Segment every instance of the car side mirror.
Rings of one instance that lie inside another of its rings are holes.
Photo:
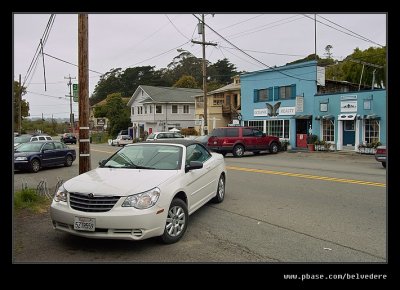
[[[199,161],[190,161],[189,165],[186,165],[185,168],[185,173],[189,172],[190,170],[199,169],[203,168],[203,163]]]

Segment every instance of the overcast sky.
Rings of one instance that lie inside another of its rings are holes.
[[[89,69],[95,71],[89,73],[90,80],[89,89],[90,96],[102,73],[108,72],[112,68],[123,68],[151,65],[157,69],[164,68],[179,54],[178,48],[185,49],[201,59],[202,55],[201,46],[190,42],[191,39],[200,40],[197,28],[198,21],[192,14],[163,14],[89,14]],[[314,14],[207,14],[205,18],[206,24],[238,47],[269,66],[279,66],[314,53]],[[44,88],[43,66],[41,56],[36,67],[25,82],[28,92],[23,98],[30,102],[30,117],[38,117],[42,115],[46,118],[68,118],[70,111],[67,81],[64,77],[77,77],[71,82],[78,83],[78,68],[54,58],[58,58],[74,64],[78,64],[78,14],[57,14],[44,47],[44,52],[53,57],[45,56],[47,92]],[[333,57],[340,60],[353,52],[356,47],[364,50],[371,46],[386,45],[386,14],[364,14],[317,14],[317,54],[323,57],[326,45],[331,45]],[[36,50],[48,23],[51,14],[14,14],[14,79],[18,81],[19,73],[25,79]],[[237,71],[254,71],[267,68],[233,47],[210,29],[206,27],[206,42],[216,42],[218,46],[208,46],[206,50],[206,58],[213,63],[220,59],[226,58],[237,67]],[[78,103],[73,103],[73,113],[78,117]]]

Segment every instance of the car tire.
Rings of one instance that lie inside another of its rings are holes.
[[[279,147],[277,143],[273,142],[274,143],[271,143],[269,150],[270,153],[274,154],[278,153],[279,149]]]
[[[382,162],[382,165],[385,169],[386,167],[386,162]]]
[[[161,242],[167,244],[171,244],[176,242],[180,240],[184,234],[187,228],[188,220],[189,216],[186,203],[182,200],[178,198],[174,198],[172,201],[168,211],[167,216],[164,232],[160,237]]]
[[[233,155],[236,157],[242,157],[244,155],[245,149],[243,145],[237,144],[239,145],[234,146],[233,151]]]
[[[65,161],[64,165],[67,167],[70,167],[72,164],[73,163],[73,159],[71,155],[67,155]]]
[[[30,165],[30,171],[34,173],[37,173],[40,169],[40,162],[37,158],[33,158],[35,159],[31,160]]]
[[[213,203],[220,203],[224,200],[225,194],[225,177],[222,173],[221,175],[218,182],[217,189],[217,193],[215,197],[212,200]]]

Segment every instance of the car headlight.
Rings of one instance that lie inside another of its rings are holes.
[[[64,201],[62,202],[67,202],[67,195],[68,193],[64,187],[64,185],[61,185],[58,189],[54,197],[54,201],[57,202]]]
[[[15,160],[18,161],[27,161],[27,157],[16,157]]]
[[[146,209],[152,207],[157,201],[159,197],[160,193],[160,189],[158,188],[153,188],[151,190],[137,194],[129,196],[126,198],[122,205],[122,207],[134,207],[138,209]]]

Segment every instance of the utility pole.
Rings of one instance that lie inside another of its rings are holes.
[[[88,14],[78,14],[78,63],[79,103],[79,174],[81,174],[91,170],[89,124],[89,93],[88,72],[89,68],[88,63]]]
[[[76,77],[72,77],[69,75],[68,77],[64,77],[64,79],[69,79],[69,82],[66,84],[69,86],[69,90],[70,106],[70,124],[72,131],[73,134],[74,132],[74,115],[72,111],[72,94],[71,90],[72,84],[71,79],[76,79]]]
[[[21,74],[19,74],[19,84],[18,101],[18,111],[19,109],[18,118],[18,132],[21,136],[22,119],[22,87],[21,78]]]
[[[205,42],[205,29],[204,14],[202,14],[202,19],[200,24],[199,22],[198,33],[203,35],[202,36],[202,42],[191,40],[192,43],[201,44],[202,46],[202,51],[203,57],[202,61],[203,83],[203,89],[204,111],[204,134],[207,135],[208,133],[208,128],[207,123],[208,117],[208,113],[207,108],[208,110],[207,97],[207,92],[206,71],[206,65],[205,46],[207,45],[211,45],[215,46],[218,44],[209,42]]]

